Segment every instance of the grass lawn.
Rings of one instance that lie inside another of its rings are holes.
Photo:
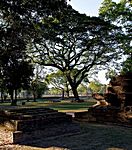
[[[79,103],[75,102],[68,101],[54,102],[50,102],[46,101],[44,102],[36,102],[38,103],[34,102],[28,103],[27,106],[33,106],[42,107],[42,106],[46,107],[60,111],[76,111],[87,110],[88,108],[88,107],[92,106],[95,102],[88,101]]]
[[[63,112],[72,112],[79,111],[83,111],[88,109],[88,107],[92,106],[95,102],[91,100],[88,100],[84,102],[79,103],[77,102],[72,102],[69,100],[63,100],[60,102],[54,102],[45,100],[43,101],[39,101],[35,102],[29,101],[31,102],[26,102],[26,105],[22,106],[20,102],[18,103],[18,107],[44,107],[53,109]],[[10,103],[2,103],[4,104],[0,104],[0,106],[10,107]]]

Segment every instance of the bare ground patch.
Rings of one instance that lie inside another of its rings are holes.
[[[132,128],[123,127],[119,126],[110,125],[98,124],[84,123],[82,123],[80,124],[81,128],[81,132],[77,134],[68,135],[57,137],[48,138],[35,141],[32,141],[32,144],[28,145],[8,145],[0,146],[0,150],[43,150],[41,149],[48,150],[132,150]]]

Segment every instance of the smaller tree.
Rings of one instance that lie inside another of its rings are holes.
[[[31,82],[31,87],[30,88],[33,94],[34,103],[36,100],[36,98],[42,98],[42,96],[46,90],[48,90],[47,84],[46,83],[39,80],[40,79],[36,79]]]
[[[26,45],[25,41],[22,36],[19,32],[20,29],[16,27],[13,21],[12,22],[11,24],[8,24],[6,21],[2,20],[1,21],[3,25],[0,29],[1,36],[0,37],[0,75],[3,81],[3,84],[8,91],[11,97],[11,105],[16,105],[17,103],[17,90],[21,88],[26,88],[29,86],[31,78],[32,75],[33,77],[33,67],[29,59],[26,54]]]
[[[34,72],[34,78],[33,76],[30,86],[31,87],[27,90],[32,93],[34,101],[36,101],[36,98],[42,98],[42,95],[46,92],[44,91],[48,90],[48,88],[46,82],[44,81],[45,75],[44,68],[38,65],[34,64],[34,69],[35,67]]]
[[[31,76],[33,76],[33,68],[31,64],[27,61],[22,60],[21,62],[17,62],[19,61],[14,62],[8,66],[6,66],[6,67],[3,71],[3,75],[5,87],[7,88],[9,93],[11,97],[11,105],[17,105],[17,90],[21,88],[25,89],[29,87],[31,79]]]
[[[66,91],[67,94],[69,98],[69,88],[68,83],[65,76],[63,72],[59,71],[58,71],[54,73],[52,73],[46,76],[46,80],[48,84],[52,84],[50,85],[57,89],[61,91],[62,93],[62,99],[64,99],[64,95]]]

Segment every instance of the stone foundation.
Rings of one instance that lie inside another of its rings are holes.
[[[116,123],[122,125],[126,125],[132,127],[132,113],[130,112],[124,113],[126,112],[119,110],[121,109],[112,108],[114,107],[110,107],[106,108],[108,107],[102,108],[104,107],[99,107],[97,108],[92,108],[85,112],[81,112],[75,113],[75,119],[76,121],[87,122],[94,122],[107,123],[105,122],[110,123]]]
[[[19,143],[25,144],[41,138],[44,138],[52,136],[56,136],[66,134],[79,132],[80,130],[79,126],[78,124],[73,122],[72,120],[72,116],[64,113],[61,113],[57,111],[51,109],[45,108],[20,108],[18,109],[11,109],[1,110],[0,113],[0,120],[1,124],[0,131],[1,129],[0,136],[0,144]]]

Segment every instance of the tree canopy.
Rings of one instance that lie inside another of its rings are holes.
[[[28,59],[26,60],[32,59],[34,62],[44,66],[49,66],[54,67],[60,70],[66,77],[70,85],[76,100],[80,100],[79,99],[77,88],[80,84],[89,74],[92,70],[108,67],[110,63],[116,64],[117,60],[121,59],[124,48],[128,48],[128,44],[130,47],[130,41],[126,42],[130,34],[125,34],[128,30],[124,32],[121,26],[117,26],[111,22],[112,18],[110,19],[105,19],[102,12],[102,18],[98,17],[90,17],[80,13],[74,10],[71,6],[67,5],[66,0],[56,0],[52,1],[40,0],[33,1],[35,0],[0,0],[0,35],[1,33],[0,41],[1,39],[0,49],[1,57],[5,52],[8,57],[9,52],[15,53],[16,59],[17,61],[24,60],[21,58]],[[129,49],[124,52],[130,52]],[[3,61],[7,60],[5,56]],[[17,57],[17,56],[21,55],[21,57]],[[107,2],[109,0],[104,0]],[[28,58],[26,57],[28,53]],[[102,10],[103,13],[103,7]]]
[[[38,27],[38,23],[39,25],[40,21],[45,20],[47,17],[52,16],[59,18],[61,17],[63,9],[67,8],[67,4],[66,0],[56,0],[52,1],[40,0],[17,0],[1,0],[0,3],[0,31],[3,30],[8,30],[8,28],[14,29],[19,35],[24,40],[27,42],[28,41],[36,36],[36,30]],[[3,32],[0,32],[1,36],[3,36]]]
[[[15,90],[20,87],[24,87],[24,84],[28,83],[28,85],[30,81],[30,77],[33,73],[33,69],[30,62],[30,58],[28,57],[27,56],[27,49],[29,48],[29,44],[36,36],[36,32],[38,32],[38,25],[40,20],[43,20],[50,16],[53,16],[57,18],[60,18],[62,14],[62,10],[66,8],[68,3],[64,0],[56,0],[52,1],[40,0],[7,0],[1,0],[0,3],[0,57],[0,71],[1,79],[5,79],[3,83],[7,85],[11,92],[10,91],[12,99],[13,99],[13,90]]]
[[[120,58],[122,50],[120,43],[120,39],[124,36],[119,28],[97,17],[89,17],[84,14],[80,14],[76,11],[70,8],[64,14],[63,12],[63,16],[60,21],[55,18],[51,17],[43,23],[39,24],[39,28],[41,32],[33,42],[32,51],[34,61],[39,63],[41,65],[54,67],[62,71],[66,76],[72,89],[74,95],[76,99],[78,99],[77,88],[84,78],[86,78],[91,70],[94,68],[109,65],[109,63]]]
[[[0,76],[2,80],[3,89],[4,88],[6,88],[11,96],[12,104],[12,105],[16,105],[17,91],[18,89],[22,88],[26,88],[29,86],[31,78],[32,75],[33,77],[33,67],[30,61],[27,56],[26,51],[26,44],[21,35],[18,31],[10,26],[9,25],[6,29],[4,26],[1,26],[1,30],[0,31],[1,35],[0,40]],[[15,100],[13,96],[15,91]],[[1,23],[4,25],[4,22]]]
[[[118,3],[114,2],[111,0],[104,0],[101,7],[100,8],[99,13],[100,11],[100,17],[104,19],[105,20],[109,21],[113,24],[115,24],[120,27],[122,31],[125,35],[122,40],[124,52],[123,54],[126,55],[127,59],[126,60],[122,65],[123,65],[122,72],[126,72],[130,71],[131,73],[132,69],[132,65],[131,67],[132,61],[132,28],[132,5],[131,1],[127,0],[122,0]]]

